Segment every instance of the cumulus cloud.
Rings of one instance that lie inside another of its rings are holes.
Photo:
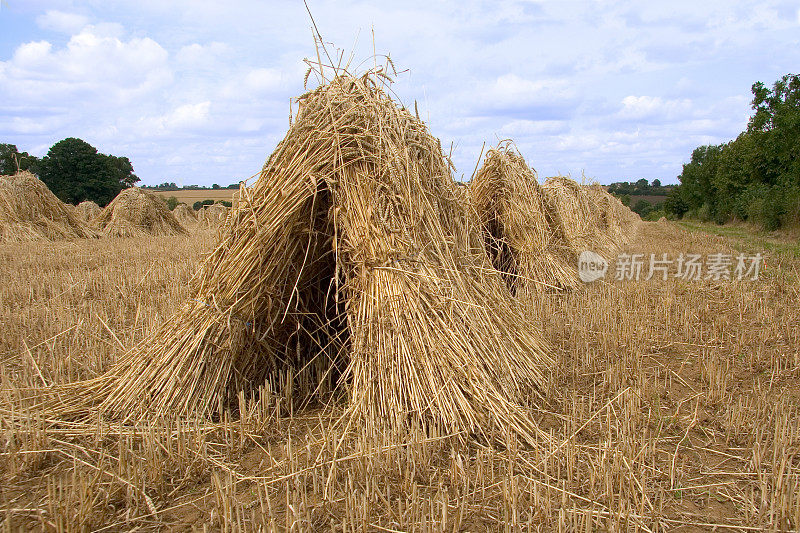
[[[95,31],[96,27],[87,26],[71,38],[64,48],[57,49],[49,42],[43,41],[24,43],[17,48],[9,61],[3,63],[2,78],[4,89],[0,89],[10,101],[16,101],[42,104],[73,99],[78,106],[96,106],[103,101],[113,101],[116,105],[129,103],[135,96],[154,91],[170,79],[166,50],[150,38],[136,38],[125,41]]]

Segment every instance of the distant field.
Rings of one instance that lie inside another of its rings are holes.
[[[233,196],[239,189],[219,189],[197,190],[192,189],[188,190],[164,191],[148,189],[151,192],[153,192],[165,198],[176,197],[179,201],[190,205],[197,201],[208,200],[219,200],[232,201]]]
[[[639,200],[643,200],[653,205],[661,204],[667,200],[667,196],[652,195],[631,195],[631,206],[634,206]]]

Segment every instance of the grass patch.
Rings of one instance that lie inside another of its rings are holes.
[[[700,232],[723,237],[728,239],[731,246],[744,252],[762,252],[766,251],[792,258],[800,258],[800,243],[795,239],[788,237],[765,233],[743,225],[720,225],[684,221],[680,221],[676,223],[689,231]]]

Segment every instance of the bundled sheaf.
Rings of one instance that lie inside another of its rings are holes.
[[[193,281],[192,296],[182,309],[121,359],[107,374],[93,381],[75,385],[61,396],[61,409],[75,413],[90,405],[112,416],[132,419],[212,413],[238,395],[265,384],[297,402],[312,401],[338,388],[345,391],[348,403],[346,419],[369,431],[407,431],[414,426],[461,434],[513,435],[533,443],[541,434],[529,411],[548,402],[554,365],[536,328],[509,296],[500,273],[490,265],[479,230],[468,215],[437,140],[430,135],[423,123],[396,105],[370,75],[358,78],[342,76],[300,97],[300,110],[290,130],[267,161],[254,187],[244,189],[220,233],[220,240]]]
[[[612,251],[616,251],[622,246],[629,243],[635,235],[637,224],[640,220],[639,216],[624,205],[620,200],[609,193],[600,184],[594,184],[586,187],[587,194],[597,207],[598,215],[597,223],[601,231],[608,235],[612,246]]]
[[[81,222],[68,206],[60,201],[47,187],[43,182],[30,172],[23,171],[11,176],[0,176],[0,242],[10,242],[71,239],[95,237],[95,233]]]
[[[224,223],[229,213],[229,208],[219,203],[214,204],[201,208],[197,214],[197,217],[200,227],[207,228],[214,228],[219,226]]]
[[[178,222],[162,199],[139,188],[129,188],[120,192],[117,196],[95,219],[94,223],[96,227],[106,235],[116,237],[131,237],[161,235],[178,235],[187,233],[186,229]]]
[[[486,250],[495,268],[504,274],[507,283],[513,294],[520,296],[545,290],[573,288],[579,284],[576,268],[577,261],[575,253],[565,239],[564,231],[558,211],[545,197],[535,173],[507,142],[496,148],[489,150],[482,165],[469,185],[470,201],[476,212],[483,234]]]
[[[75,208],[76,213],[85,224],[92,224],[94,220],[102,211],[98,204],[89,200],[85,200],[77,205]]]
[[[585,187],[566,177],[559,176],[547,178],[542,188],[546,200],[561,221],[565,240],[577,255],[586,250],[594,251],[603,255],[609,255],[616,246],[614,239],[600,226],[600,208],[590,196]]]
[[[189,229],[194,228],[198,223],[198,218],[196,212],[186,204],[180,203],[172,211],[173,215],[184,228]]]

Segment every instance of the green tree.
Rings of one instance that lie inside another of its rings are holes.
[[[683,216],[687,212],[689,208],[688,206],[681,196],[681,190],[677,187],[672,189],[671,189],[663,205],[664,210],[668,213],[674,215],[679,218]]]
[[[742,133],[734,140],[722,146],[716,169],[711,181],[714,192],[714,219],[721,224],[734,216],[743,220],[746,218],[737,207],[738,198],[751,184],[759,181],[756,171],[756,148],[753,135],[746,133]]]
[[[53,145],[41,162],[39,175],[42,180],[62,201],[75,204],[90,199],[102,206],[107,205],[122,189],[127,188],[139,181],[128,158],[101,154],[94,147],[82,140],[75,138],[67,138]]]
[[[652,187],[661,187],[661,183],[659,179],[654,179],[652,182]]]
[[[699,147],[694,150],[689,163],[683,165],[683,172],[678,177],[681,183],[680,192],[683,201],[690,210],[697,210],[707,204],[711,210],[716,197],[716,192],[714,186],[714,180],[723,146],[708,145]]]
[[[753,111],[746,130],[733,141],[717,146],[703,146],[694,150],[690,162],[684,165],[680,176],[679,197],[670,198],[665,207],[675,213],[690,211],[701,218],[722,223],[734,217],[758,222],[766,229],[775,229],[783,225],[800,222],[800,76],[787,73],[770,88],[760,81],[752,85],[753,99],[751,103]]]
[[[123,188],[129,188],[134,186],[134,185],[141,180],[134,174],[133,166],[128,157],[120,157],[100,154],[105,160],[105,162],[111,170],[114,175],[123,186]]]
[[[209,206],[215,204],[214,200],[208,199],[206,199],[206,200],[194,202],[193,207],[194,211],[198,211],[202,209],[206,206]]]
[[[758,151],[758,159],[756,163],[756,169],[761,176],[761,181],[770,185],[800,186],[800,75],[787,74],[773,84],[772,89],[768,89],[761,81],[752,86],[753,99],[751,103],[754,113],[749,122],[747,132],[753,134]]]
[[[19,152],[16,145],[10,144],[0,144],[0,175],[13,175],[19,170],[29,170],[35,173],[40,159],[25,152]]]
[[[645,200],[638,200],[634,206],[633,206],[632,210],[638,214],[643,218],[647,216],[653,208],[652,204],[651,204]]]

